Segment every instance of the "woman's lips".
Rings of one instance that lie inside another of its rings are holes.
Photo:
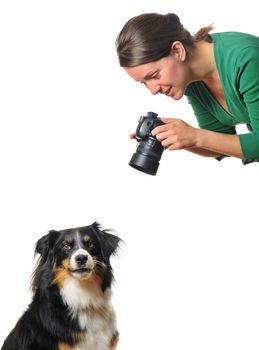
[[[171,96],[172,91],[172,87],[171,87],[166,91],[165,92],[166,97],[167,96]]]

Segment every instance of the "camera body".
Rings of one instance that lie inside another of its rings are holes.
[[[156,175],[159,166],[159,162],[163,153],[164,149],[160,142],[151,134],[152,130],[156,127],[164,124],[155,112],[148,112],[146,116],[142,116],[140,117],[136,131],[135,137],[139,143],[136,151],[133,155],[129,163],[129,165],[138,170],[151,175]]]

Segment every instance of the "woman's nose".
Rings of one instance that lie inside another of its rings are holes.
[[[152,94],[155,95],[160,91],[160,87],[161,86],[157,85],[154,84],[150,82],[146,84],[147,87]]]

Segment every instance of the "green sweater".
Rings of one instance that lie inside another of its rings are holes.
[[[200,128],[223,133],[232,134],[236,134],[235,125],[243,123],[247,123],[248,129],[252,132],[239,135],[240,142],[243,154],[243,163],[246,164],[255,161],[259,161],[259,37],[248,34],[235,32],[225,32],[212,34],[214,45],[214,53],[217,67],[224,93],[229,113],[219,104],[205,84],[201,81],[191,83],[187,88],[185,93],[195,113]]]

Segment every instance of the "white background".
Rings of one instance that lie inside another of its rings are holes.
[[[121,338],[118,349],[230,350],[259,348],[258,217],[258,164],[244,165],[237,159],[226,159],[221,162],[196,156],[184,151],[164,152],[157,176],[148,176],[129,167],[128,162],[135,149],[135,143],[127,135],[135,130],[139,116],[153,110],[161,116],[182,118],[195,127],[196,121],[185,98],[177,102],[163,96],[152,96],[144,87],[130,79],[119,66],[115,50],[115,38],[125,22],[132,16],[145,12],[178,13],[185,27],[194,33],[202,26],[214,23],[216,31],[237,30],[259,35],[258,14],[254,0],[248,0],[244,3],[232,0],[220,3],[199,0],[195,1],[137,0],[110,1],[64,0],[25,1],[1,0],[0,5],[0,148],[1,155],[0,186],[1,255],[0,345],[30,301],[29,284],[33,263],[33,252],[36,241],[49,230],[88,225],[97,219],[106,228],[113,228],[124,241],[119,256],[113,259],[116,280],[114,299]]]

